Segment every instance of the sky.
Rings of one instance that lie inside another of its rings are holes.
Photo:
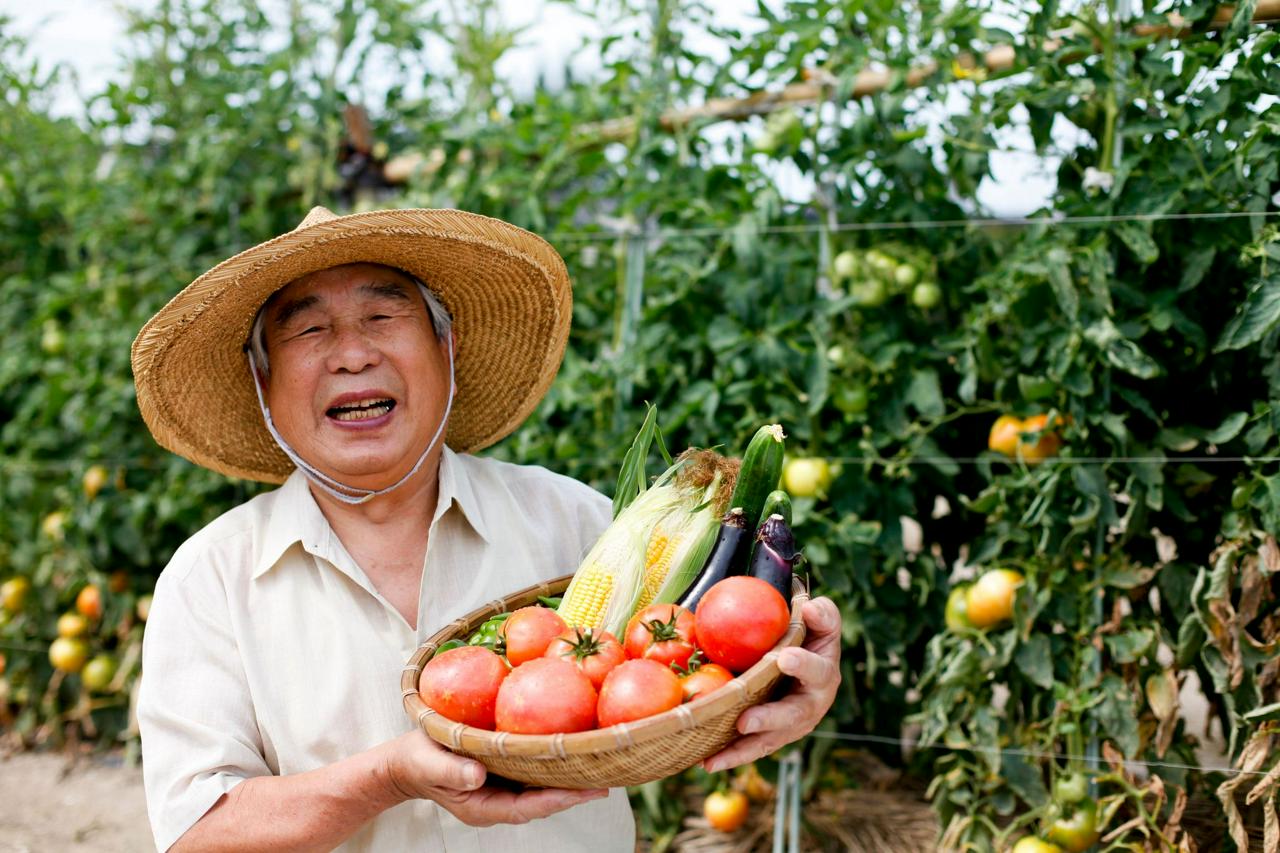
[[[119,73],[117,46],[124,34],[123,19],[112,0],[0,0],[0,15],[12,18],[11,30],[28,38],[32,55],[44,64],[64,63],[76,71],[82,91],[100,92],[104,82]],[[530,87],[541,73],[553,84],[567,63],[573,67],[575,75],[583,77],[600,67],[599,57],[576,51],[583,39],[594,32],[593,22],[564,3],[547,0],[500,0],[504,21],[526,27],[515,49],[506,54],[497,70],[518,89],[522,83]],[[1004,134],[1000,141],[1005,150],[991,154],[991,174],[979,188],[978,199],[988,212],[997,216],[1024,216],[1046,205],[1056,186],[1057,158],[1035,155],[1029,132],[1015,130]],[[812,195],[812,183],[794,168],[783,163],[774,176],[784,197],[797,201],[806,201]],[[749,22],[756,0],[717,0],[717,21],[724,26]],[[63,89],[53,107],[61,115],[78,115],[82,110],[80,95],[70,86]],[[1064,147],[1070,148],[1070,126],[1059,131]],[[709,52],[713,44],[701,44],[698,49]]]

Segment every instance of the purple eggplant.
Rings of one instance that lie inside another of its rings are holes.
[[[791,601],[793,570],[800,557],[791,528],[780,514],[771,514],[760,526],[755,538],[755,546],[748,570],[748,575],[764,580],[780,592],[785,600]]]
[[[694,612],[702,597],[714,584],[728,576],[742,572],[751,540],[743,510],[735,506],[722,519],[717,539],[699,573],[676,603]]]

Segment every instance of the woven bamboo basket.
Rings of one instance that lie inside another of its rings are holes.
[[[681,706],[641,720],[590,731],[564,734],[532,735],[489,731],[451,721],[425,706],[416,690],[422,669],[440,645],[451,639],[465,637],[491,616],[536,603],[539,596],[555,596],[567,589],[571,575],[521,590],[470,613],[430,637],[416,650],[401,674],[402,701],[407,714],[428,736],[455,752],[479,760],[494,774],[534,786],[586,789],[637,785],[681,772],[722,749],[737,736],[735,725],[741,711],[764,700],[782,675],[775,662],[780,649],[801,644],[805,631],[799,608],[810,598],[801,580],[794,579],[790,625],[780,642],[755,665],[720,689]]]

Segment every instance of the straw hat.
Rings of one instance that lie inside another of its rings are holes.
[[[445,441],[457,452],[476,451],[507,436],[530,414],[547,390],[561,363],[571,318],[571,288],[564,262],[550,245],[537,236],[499,220],[454,210],[385,210],[339,216],[315,206],[297,228],[220,263],[187,286],[143,327],[132,346],[132,364],[142,417],[160,445],[200,465],[231,476],[276,483],[283,481],[295,467],[268,434],[258,405],[244,349],[255,314],[274,292],[301,276],[338,265],[357,262],[379,263],[401,269],[423,280],[451,313],[456,337],[456,394]]]

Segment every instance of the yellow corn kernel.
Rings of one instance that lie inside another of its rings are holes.
[[[654,530],[646,550],[645,566],[641,592],[636,607],[637,611],[649,605],[654,599],[662,586],[671,567],[675,549],[671,545],[671,538],[659,527]]]
[[[597,566],[593,566],[584,572],[580,571],[573,580],[571,589],[567,590],[564,600],[559,610],[561,616],[569,626],[588,628],[597,628],[601,626],[613,590],[614,580],[612,574]]]

